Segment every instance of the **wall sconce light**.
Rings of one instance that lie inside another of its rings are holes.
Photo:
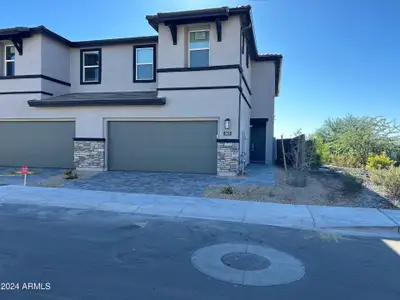
[[[226,118],[224,122],[224,127],[226,130],[230,129],[231,125],[231,120],[228,118]]]

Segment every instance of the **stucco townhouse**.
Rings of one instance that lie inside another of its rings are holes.
[[[146,16],[148,23],[158,34],[153,36],[133,37],[73,42],[42,26],[30,28],[22,27],[0,29],[0,166],[20,166],[112,170],[205,173],[234,176],[250,162],[272,163],[273,158],[274,102],[279,93],[282,56],[275,54],[259,54],[256,45],[255,31],[250,5],[232,8],[226,7],[167,13]]]

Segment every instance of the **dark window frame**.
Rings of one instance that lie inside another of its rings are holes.
[[[246,67],[249,68],[249,63],[250,57],[249,52],[250,48],[249,50],[249,44],[247,40],[246,41]]]
[[[133,82],[136,83],[147,83],[156,82],[157,70],[157,48],[156,44],[145,44],[141,45],[134,45],[133,48]],[[136,61],[136,50],[142,48],[153,48],[153,78],[151,79],[136,79],[136,72],[137,68]]]
[[[4,45],[4,76],[11,77],[11,76],[15,76],[15,68],[16,62],[15,64],[16,52],[16,48],[15,46],[11,44],[6,44],[8,45]],[[11,60],[7,60],[7,48],[14,48],[14,59]],[[7,74],[7,67],[9,63],[12,63],[13,65],[13,74]]]
[[[190,58],[191,56],[191,52],[197,51],[201,51],[208,50],[208,62],[207,66],[199,66],[202,67],[208,67],[210,66],[211,58],[211,29],[199,29],[197,30],[189,30],[188,33],[188,42],[187,47],[188,53],[188,67],[191,68],[197,68],[197,66],[191,66],[191,62],[192,63]],[[208,48],[198,49],[190,49],[190,43],[191,45],[190,37],[191,33],[195,33],[196,32],[208,32]]]
[[[245,45],[245,34],[243,31],[241,34],[241,39],[242,37],[241,42],[241,53],[243,54],[246,52],[244,51]]]
[[[89,48],[85,49],[81,49],[80,52],[80,84],[83,85],[101,84],[102,76],[102,48]],[[84,76],[83,71],[84,70],[83,65],[83,57],[85,52],[95,52],[96,50],[99,54],[99,72],[98,81],[89,82],[85,82],[84,80]]]

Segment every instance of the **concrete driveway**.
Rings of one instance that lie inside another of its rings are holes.
[[[114,171],[102,172],[84,180],[78,180],[66,182],[63,187],[72,188],[132,193],[155,194],[182,196],[202,196],[206,188],[211,185],[236,185],[249,184],[270,185],[274,185],[274,169],[270,166],[258,164],[251,164],[247,169],[247,176],[236,178],[222,178],[214,175],[200,174],[170,173],[155,173]]]

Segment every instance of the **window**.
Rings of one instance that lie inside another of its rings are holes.
[[[155,82],[155,68],[156,52],[155,45],[141,45],[134,47],[134,82]]]
[[[15,47],[11,45],[6,45],[5,48],[5,76],[14,76],[15,74]]]
[[[209,38],[210,32],[204,30],[200,31],[189,31],[189,67],[204,67],[209,66],[210,39]]]
[[[101,84],[101,49],[90,49],[88,50],[81,50],[81,84]]]

